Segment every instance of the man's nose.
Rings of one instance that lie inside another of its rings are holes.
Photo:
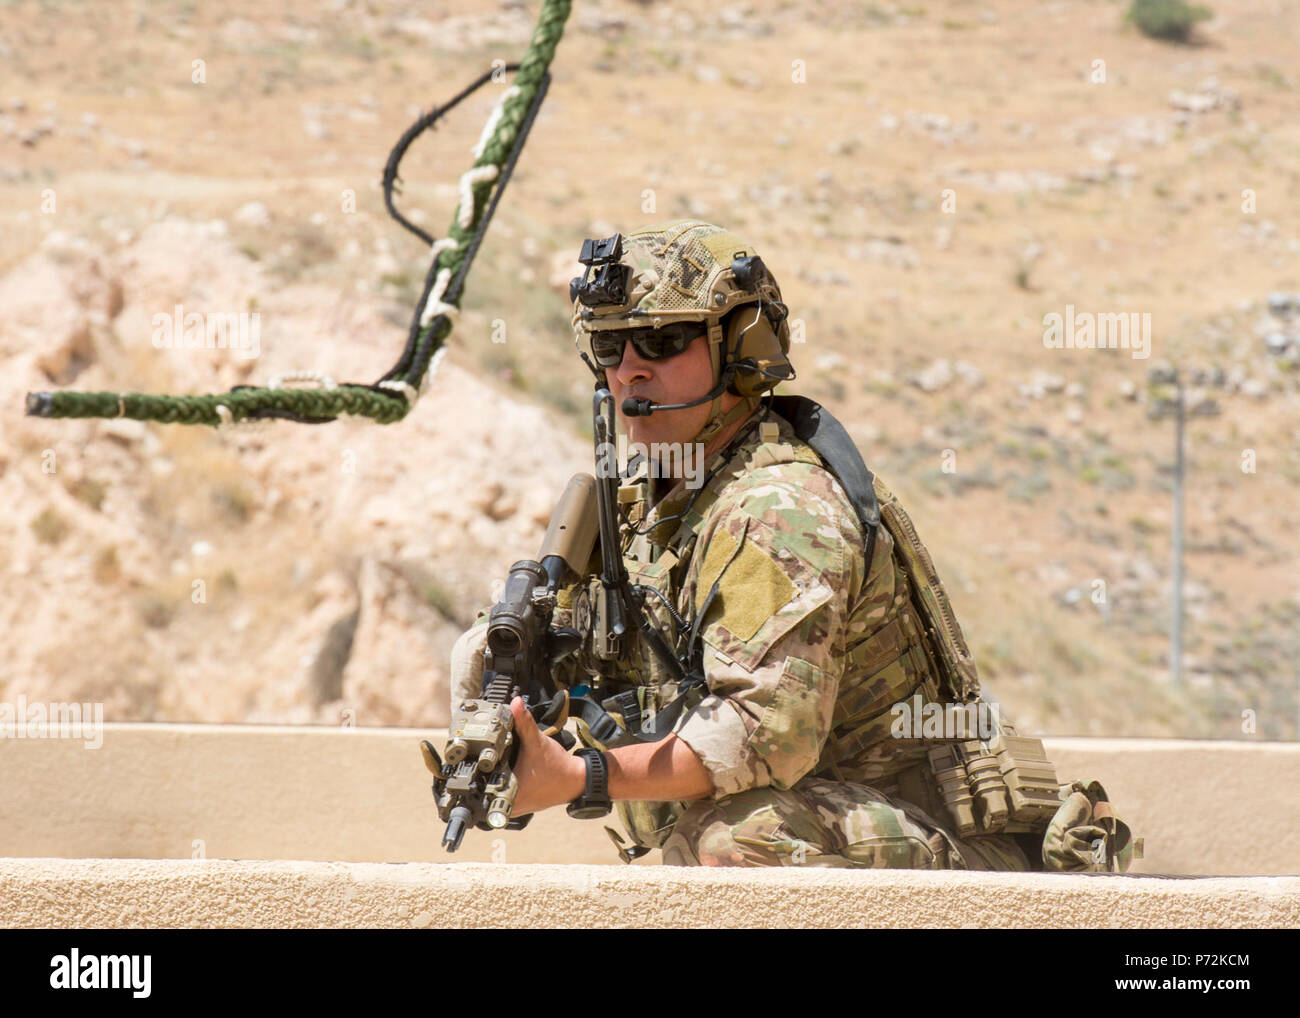
[[[616,377],[620,384],[625,386],[652,378],[654,374],[654,369],[651,363],[641,356],[632,343],[625,343],[622,359],[616,371]]]

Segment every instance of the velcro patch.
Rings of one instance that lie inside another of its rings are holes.
[[[734,258],[749,255],[753,253],[752,249],[738,237],[726,230],[698,238],[700,242],[710,253],[716,262],[726,268],[730,266]]]
[[[719,583],[717,604],[722,608],[719,620],[736,640],[747,641],[754,637],[767,621],[794,598],[796,588],[786,573],[768,553],[742,537],[739,550],[729,532],[719,529],[712,536],[700,576],[699,597],[706,597],[716,579]]]

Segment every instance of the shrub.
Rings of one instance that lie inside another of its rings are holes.
[[[56,545],[66,536],[70,529],[69,524],[51,507],[47,506],[36,518],[31,521],[31,528],[38,540],[45,544]]]
[[[1183,42],[1187,41],[1191,31],[1196,22],[1209,19],[1213,14],[1207,7],[1189,4],[1183,0],[1133,0],[1127,16],[1144,35],[1154,38]]]

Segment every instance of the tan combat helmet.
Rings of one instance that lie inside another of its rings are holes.
[[[575,343],[584,356],[592,334],[605,330],[658,328],[684,322],[700,322],[706,326],[716,390],[708,421],[693,441],[706,442],[721,429],[751,413],[764,393],[795,374],[788,357],[790,342],[788,312],[776,281],[750,245],[723,228],[699,220],[681,219],[642,227],[624,236],[585,240],[580,258],[585,273],[570,282]],[[729,414],[721,413],[722,388],[745,398]]]

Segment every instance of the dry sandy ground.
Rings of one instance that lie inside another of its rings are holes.
[[[769,4],[578,3],[558,54],[552,91],[471,280],[448,362],[413,417],[389,429],[358,422],[230,435],[157,426],[28,421],[20,416],[24,391],[55,386],[210,392],[295,367],[370,381],[396,358],[425,255],[383,216],[377,182],[387,150],[417,109],[448,98],[495,59],[520,55],[538,5],[471,3],[0,6],[0,398],[2,624],[12,647],[0,667],[0,695],[105,700],[110,718],[435,724],[446,648],[512,559],[533,551],[548,502],[586,455],[580,412],[587,384],[569,346],[563,295],[581,238],[681,214],[720,221],[753,238],[805,328],[798,389],[828,403],[858,437],[868,461],[909,504],[951,588],[987,683],[1030,731],[1293,739],[1300,719],[1296,496],[1300,484],[1299,343],[1270,352],[1266,335],[1300,336],[1300,318],[1270,315],[1267,294],[1299,292],[1297,7],[1256,0],[1223,6],[1192,47],[1157,43],[1134,32],[1115,3]],[[1167,680],[1171,424],[1146,417],[1148,366],[1174,358],[1222,412],[1189,424],[1187,689],[1174,693]],[[435,233],[452,215],[455,184],[495,95],[479,94],[409,156],[404,200]],[[175,306],[262,314],[262,352],[255,362],[154,350],[148,323]],[[1078,311],[1150,313],[1152,356],[1044,348],[1044,315]]]

